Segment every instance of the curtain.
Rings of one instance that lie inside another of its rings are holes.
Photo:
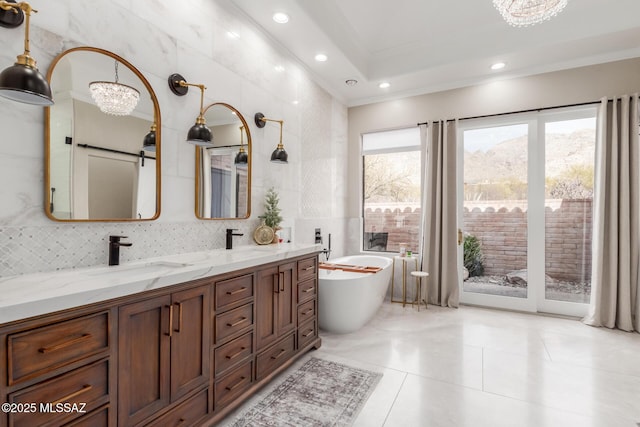
[[[596,148],[595,191],[594,199],[592,287],[590,308],[584,322],[590,325],[621,329],[627,331],[640,331],[640,313],[639,270],[640,220],[639,201],[640,195],[638,133],[638,94],[631,96],[626,95],[609,102],[604,98],[599,108]]]
[[[449,307],[458,307],[459,297],[457,258],[457,220],[456,169],[456,147],[457,121],[453,122],[438,121],[421,126],[421,136],[423,147],[423,162],[425,168],[422,180],[423,196],[422,217],[423,227],[421,268],[430,274],[427,282],[429,303]]]

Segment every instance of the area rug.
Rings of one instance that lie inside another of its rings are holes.
[[[296,427],[329,426],[348,426],[352,424],[382,376],[382,374],[352,367],[318,358],[312,358],[290,375],[255,405],[244,411],[229,424],[229,427],[260,426]]]

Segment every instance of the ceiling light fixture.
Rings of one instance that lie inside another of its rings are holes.
[[[36,105],[49,106],[54,104],[49,83],[36,67],[36,61],[30,56],[29,35],[30,14],[38,12],[25,2],[17,3],[13,1],[0,1],[0,26],[8,28],[15,28],[25,22],[24,54],[18,55],[15,64],[5,69],[0,74],[0,96],[19,102]]]
[[[349,86],[354,86],[359,82],[355,79],[347,79],[346,81],[345,79],[345,84]]]
[[[319,62],[323,62],[327,61],[328,58],[326,54],[320,53],[315,55],[315,60]]]
[[[188,86],[198,87],[201,92],[199,114],[194,125],[189,129],[187,137],[187,142],[198,146],[207,147],[213,147],[212,139],[213,139],[211,130],[206,125],[203,106],[204,100],[204,92],[207,88],[202,84],[195,84],[187,83],[183,76],[177,74],[171,74],[168,79],[168,83],[171,90],[176,96],[184,96],[188,91]]]
[[[118,66],[118,61],[115,60],[115,82],[101,81],[94,81],[89,84],[89,90],[94,101],[101,111],[104,113],[117,116],[123,116],[130,115],[137,105],[140,97],[140,92],[136,89],[130,86],[119,83]]]
[[[567,4],[569,0],[493,0],[493,4],[500,13],[506,22],[515,27],[524,27],[542,22],[551,18],[561,12]]]
[[[272,17],[272,18],[276,23],[283,24],[289,22],[289,17],[286,13],[280,12],[276,12]]]
[[[391,86],[389,82],[382,82],[379,84],[379,88],[384,89],[389,88]]]
[[[265,118],[262,113],[259,112],[255,114],[254,119],[255,123],[258,128],[264,128],[267,121],[276,122],[280,124],[280,138],[279,143],[276,148],[271,155],[271,162],[278,163],[288,163],[288,155],[284,148],[282,141],[283,120],[277,120]]]
[[[233,39],[238,39],[240,37],[238,33],[231,31],[229,31],[226,33],[228,38]]]
[[[506,63],[502,62],[498,62],[491,65],[491,69],[494,70],[498,70],[503,69],[506,65]]]

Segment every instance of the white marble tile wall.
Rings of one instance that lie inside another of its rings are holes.
[[[0,230],[0,276],[104,264],[107,257],[107,235],[126,234],[135,245],[121,251],[123,262],[154,256],[224,247],[224,228],[239,228],[244,234],[235,244],[250,244],[253,229],[258,225],[266,190],[272,186],[279,190],[283,217],[306,230],[295,231],[296,241],[312,242],[314,224],[323,227],[323,233],[332,233],[334,245],[339,249],[347,246],[345,210],[346,206],[347,108],[315,83],[310,74],[250,23],[226,0],[185,0],[179,4],[158,0],[88,0],[81,2],[66,0],[32,0],[31,5],[39,11],[31,20],[31,51],[44,75],[54,57],[72,46],[92,46],[106,49],[124,57],[140,70],[150,82],[159,100],[162,122],[162,197],[161,216],[157,221],[138,223],[60,223],[49,220],[43,213],[43,117],[43,108],[0,99]],[[177,72],[190,81],[207,85],[205,103],[224,102],[234,105],[249,121],[253,142],[252,213],[250,221],[200,221],[194,217],[194,148],[183,140],[197,114],[198,98],[195,90],[183,97],[172,95],[167,84],[167,76]],[[279,127],[271,123],[261,130],[253,124],[253,115],[259,111],[269,117],[285,120],[283,141],[289,156],[289,165],[271,164],[268,158],[278,142]],[[15,56],[22,53],[24,28],[14,29],[0,28],[3,48],[0,54],[0,67],[4,69],[15,61]],[[238,39],[228,38],[228,30],[240,34]],[[277,64],[285,71],[276,71]]]

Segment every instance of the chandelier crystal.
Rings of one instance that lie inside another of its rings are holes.
[[[561,12],[567,4],[569,0],[493,0],[493,4],[508,24],[517,27],[523,27],[533,25],[549,19]]]
[[[99,81],[94,81],[89,84],[90,93],[95,103],[103,113],[119,116],[123,116],[131,114],[137,105],[140,95],[138,90],[130,86],[122,84],[118,82],[118,62],[115,60],[115,82]]]

